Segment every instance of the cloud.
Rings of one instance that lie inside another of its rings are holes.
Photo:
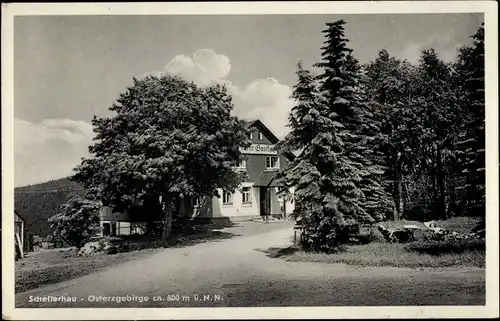
[[[92,142],[94,135],[91,124],[81,121],[77,121],[69,119],[47,119],[38,124],[36,124],[20,119],[15,119],[14,160],[15,185],[18,186],[51,180],[51,179],[64,177],[72,174],[72,169],[80,163],[81,157],[88,156],[88,147]]]
[[[229,58],[210,49],[201,49],[190,55],[179,55],[170,60],[165,67],[165,72],[177,75],[194,82],[201,86],[216,84],[225,84],[232,96],[234,105],[233,115],[246,120],[260,119],[277,137],[282,138],[287,132],[288,116],[293,105],[291,97],[292,89],[286,85],[273,78],[257,79],[241,87],[236,85],[227,79],[231,69]],[[47,119],[37,124],[21,119],[15,119],[15,185],[19,186],[41,182],[70,175],[83,157],[89,156],[88,147],[92,142],[94,135],[91,124],[86,122],[69,119]],[[161,71],[152,74],[160,75]]]
[[[289,86],[282,84],[277,80],[273,78],[257,79],[248,84],[242,89],[234,85],[229,89],[233,96],[233,100],[235,107],[233,114],[243,119],[250,120],[259,119],[277,136],[281,138],[289,131],[286,126],[288,122],[288,116],[294,103],[291,98],[292,90]]]
[[[403,59],[406,59],[413,63],[418,63],[422,49],[427,49],[434,48],[442,60],[446,62],[451,62],[456,59],[457,51],[463,44],[456,42],[457,35],[455,33],[454,29],[450,29],[445,32],[436,33],[429,35],[424,41],[409,44],[402,50],[398,56]]]
[[[211,49],[201,49],[190,55],[179,55],[170,60],[165,67],[165,72],[180,76],[187,80],[193,81],[201,86],[205,86],[213,84],[224,84],[232,95],[235,108],[232,114],[246,120],[260,119],[279,137],[283,137],[287,132],[286,125],[288,121],[288,115],[294,102],[290,98],[292,90],[289,86],[282,84],[276,79],[272,78],[262,79],[257,79],[245,85],[241,88],[227,79],[231,70],[231,66],[229,58],[222,54],[218,54]]]
[[[184,55],[178,55],[168,62],[164,69],[168,73],[180,76],[187,80],[192,81],[202,86],[223,82],[223,79],[228,76],[231,68],[230,62],[228,57],[222,54],[218,54],[210,49],[200,49],[193,54],[192,57]]]

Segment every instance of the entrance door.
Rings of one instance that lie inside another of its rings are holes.
[[[111,230],[110,223],[103,223],[103,236],[109,236],[111,234]]]
[[[270,215],[270,189],[266,187],[260,187],[260,215]]]

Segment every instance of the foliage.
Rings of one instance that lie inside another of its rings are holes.
[[[326,38],[322,52],[322,60],[314,66],[323,68],[323,73],[316,77],[320,86],[316,85],[314,77],[299,64],[297,73],[298,81],[292,96],[297,102],[290,116],[291,131],[279,147],[286,150],[302,150],[288,169],[281,174],[287,186],[295,186],[295,212],[302,220],[304,227],[304,246],[311,250],[328,252],[335,251],[338,246],[348,242],[359,221],[374,221],[362,206],[365,199],[362,188],[372,183],[365,153],[367,147],[360,144],[364,137],[358,128],[361,120],[360,114],[363,107],[360,91],[360,77],[358,64],[347,47],[347,40],[344,35],[344,26],[345,22],[341,20],[333,23],[327,23],[327,28],[323,32]]]
[[[118,210],[123,210],[131,206],[151,202],[160,202],[165,214],[163,237],[165,241],[170,234],[173,216],[179,213],[179,200],[195,196],[209,196],[216,195],[216,188],[234,190],[241,181],[241,175],[233,171],[232,167],[238,162],[241,155],[239,148],[248,144],[243,122],[230,115],[233,105],[225,87],[218,85],[210,87],[200,88],[194,84],[169,75],[163,75],[159,77],[149,76],[139,80],[134,78],[134,85],[121,94],[110,110],[116,112],[115,116],[104,118],[94,118],[92,122],[96,133],[95,143],[88,149],[93,157],[83,160],[73,179],[89,190],[90,197],[100,200]]]
[[[79,248],[83,246],[98,229],[99,225],[99,216],[98,212],[100,204],[97,202],[78,196],[74,196],[61,206],[60,211],[55,215],[49,218],[49,222],[54,229],[60,233],[62,237],[66,238],[70,244]]]
[[[413,101],[416,72],[414,66],[405,61],[401,61],[393,57],[385,50],[381,50],[375,60],[364,66],[366,71],[366,90],[368,95],[375,107],[375,112],[380,122],[381,136],[379,147],[386,167],[385,178],[385,190],[392,195],[394,207],[395,220],[403,216],[405,205],[408,201],[404,194],[408,181],[408,176],[418,168],[415,156],[419,155],[422,143],[420,139],[422,130],[419,106]]]
[[[326,24],[324,45],[321,49],[321,60],[313,66],[321,68],[321,72],[316,78],[299,64],[297,74],[298,80],[291,97],[296,101],[289,118],[290,133],[279,146],[284,150],[299,150],[300,154],[288,169],[281,172],[280,177],[288,188],[295,186],[295,215],[301,218],[304,229],[305,248],[316,251],[332,252],[341,244],[347,244],[352,237],[348,231],[362,221],[373,221],[373,217],[384,219],[390,216],[396,220],[404,218],[422,221],[441,219],[473,212],[484,213],[484,31],[483,26],[473,37],[474,43],[460,50],[457,62],[453,64],[444,63],[433,48],[423,49],[417,65],[391,57],[387,50],[381,50],[374,61],[361,66],[347,45],[348,41],[344,33],[345,22],[341,20]]]
[[[458,60],[455,65],[457,72],[457,79],[458,89],[462,106],[462,110],[465,120],[457,143],[458,161],[460,168],[465,179],[465,184],[461,187],[465,190],[467,207],[471,215],[479,216],[484,218],[485,214],[485,95],[484,91],[485,85],[484,28],[484,24],[482,24],[478,31],[472,36],[473,44],[462,48],[459,52]],[[484,219],[480,224],[484,227]]]
[[[394,219],[406,218],[420,220],[440,219],[460,215],[484,215],[484,206],[481,200],[484,196],[484,42],[482,38],[484,31],[482,26],[473,38],[474,43],[461,49],[456,62],[452,64],[444,63],[433,49],[423,49],[417,66],[390,56],[386,50],[381,50],[376,59],[365,66],[367,78],[366,89],[370,99],[377,107],[375,113],[380,115],[383,138],[380,147],[384,152],[387,170],[385,174],[386,188],[391,192],[395,209]]]

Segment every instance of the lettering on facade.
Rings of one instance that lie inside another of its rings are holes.
[[[240,151],[244,154],[260,154],[273,155],[277,155],[277,152],[274,145],[260,144],[252,144],[247,148],[240,148]]]

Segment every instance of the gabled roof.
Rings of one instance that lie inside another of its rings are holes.
[[[245,125],[246,125],[247,128],[254,127],[258,127],[262,130],[264,135],[271,141],[271,143],[275,144],[280,141],[279,140],[261,121],[257,119],[257,120],[250,121],[246,121]]]
[[[258,127],[269,140],[272,144],[276,144],[280,141],[278,137],[273,134],[271,130],[264,125],[258,118],[257,120],[245,121],[245,126],[247,129],[251,127]],[[282,154],[292,162],[295,157],[295,156],[292,152],[286,151]]]

